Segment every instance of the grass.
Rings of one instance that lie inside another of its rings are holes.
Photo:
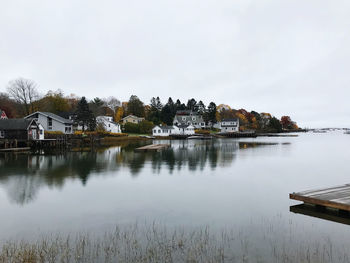
[[[306,242],[294,241],[289,237],[283,242],[273,237],[274,230],[270,225],[263,235],[264,242],[260,245],[265,248],[260,252],[254,245],[254,241],[241,231],[237,232],[227,230],[214,234],[206,226],[195,230],[185,230],[181,228],[168,229],[162,226],[153,224],[141,228],[136,224],[122,228],[117,227],[101,236],[96,236],[86,233],[81,233],[74,236],[51,235],[42,237],[34,241],[8,241],[3,244],[0,253],[0,263],[20,262],[27,263],[46,262],[50,263],[87,262],[181,262],[187,263],[212,262],[299,262],[315,263],[328,262],[349,262],[349,256],[346,248],[338,248],[328,239]]]

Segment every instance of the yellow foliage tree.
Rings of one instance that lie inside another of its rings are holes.
[[[123,107],[118,107],[116,111],[114,116],[114,120],[115,122],[119,122],[121,120],[124,113],[124,111]]]

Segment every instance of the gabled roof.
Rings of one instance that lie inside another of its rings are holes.
[[[110,116],[97,116],[96,119],[97,122],[101,122],[102,121],[116,125],[121,125],[118,123],[113,121],[109,121],[108,118],[108,117],[112,117]]]
[[[155,128],[159,128],[163,130],[166,130],[175,129],[174,126],[162,126],[156,125],[158,126],[153,127],[153,130]]]
[[[180,128],[184,128],[183,129],[187,128],[191,126],[194,127],[193,125],[181,124],[176,127]]]
[[[144,117],[138,117],[134,115],[129,115],[121,119],[123,120],[130,117],[138,119],[144,119]]]
[[[0,130],[27,130],[33,121],[34,122],[36,123],[35,120],[31,119],[0,119]]]
[[[41,114],[47,117],[49,117],[56,120],[57,121],[58,121],[65,124],[73,124],[73,121],[68,119],[63,118],[55,114],[48,112],[42,112],[39,111],[35,112],[25,117],[27,120],[27,118],[31,118],[33,115],[37,114]]]
[[[233,122],[238,121],[238,118],[230,118],[228,119],[222,119],[221,123],[222,122]]]
[[[200,115],[176,115],[174,119],[175,120],[176,120],[181,123],[189,122],[193,122],[192,118],[195,117],[197,122],[204,122],[203,119],[204,118]],[[182,119],[185,118],[185,120]]]

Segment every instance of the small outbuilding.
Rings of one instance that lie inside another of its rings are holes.
[[[29,140],[39,140],[44,139],[44,130],[43,128],[36,120],[32,119],[0,119],[0,139],[6,139]]]

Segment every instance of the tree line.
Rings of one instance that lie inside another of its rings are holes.
[[[203,117],[204,122],[210,127],[223,119],[232,118],[238,118],[242,130],[250,129],[261,130],[282,131],[282,129],[298,129],[298,126],[293,122],[289,116],[283,116],[280,120],[268,113],[259,113],[255,111],[248,111],[244,109],[233,109],[228,105],[222,104],[216,105],[215,101],[205,105],[202,100],[197,101],[195,98],[188,99],[187,103],[181,102],[180,99],[173,100],[170,96],[166,103],[162,103],[159,97],[152,97],[147,104],[141,101],[136,95],[132,95],[127,102],[122,102],[113,96],[102,98],[97,97],[89,101],[84,97],[80,97],[73,94],[65,95],[61,90],[53,91],[49,91],[44,95],[40,95],[37,88],[37,84],[30,79],[19,78],[9,82],[7,88],[7,92],[0,93],[0,109],[5,111],[9,118],[21,118],[37,111],[51,112],[66,118],[72,116],[84,126],[91,130],[96,129],[96,124],[95,117],[102,115],[113,116],[114,122],[119,122],[124,117],[128,115],[133,115],[145,118],[144,122],[138,126],[132,125],[125,127],[135,133],[140,132],[145,133],[150,130],[152,126],[161,124],[172,125],[175,114],[179,111],[186,110],[199,114]]]

